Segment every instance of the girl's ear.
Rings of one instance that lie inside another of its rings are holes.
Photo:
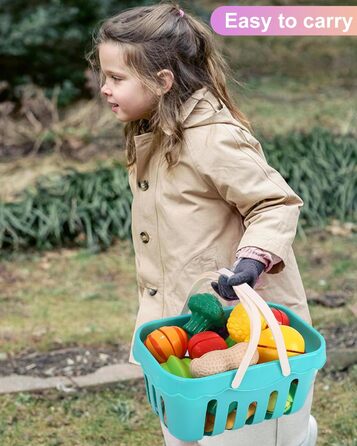
[[[163,94],[167,93],[171,88],[174,80],[174,77],[173,72],[167,69],[164,69],[157,73],[157,75],[160,79],[160,82],[162,86],[161,90],[157,91],[160,96]]]

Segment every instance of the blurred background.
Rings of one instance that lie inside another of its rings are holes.
[[[42,378],[64,375],[73,379],[107,365],[126,362],[137,308],[134,260],[130,229],[130,194],[125,166],[122,127],[102,100],[93,76],[86,63],[85,54],[90,50],[92,33],[101,20],[129,7],[156,3],[151,1],[77,0],[2,0],[0,4],[0,331],[0,378],[14,373]],[[304,200],[295,247],[315,326],[326,336],[329,352],[328,366],[318,376],[314,409],[320,428],[319,445],[353,445],[357,437],[353,417],[357,401],[352,397],[357,377],[357,353],[353,331],[356,327],[356,270],[357,42],[355,37],[224,37],[216,35],[215,39],[242,87],[230,85],[232,96],[251,122],[255,136],[260,140],[269,161]],[[0,399],[4,415],[0,421],[1,445],[114,445],[161,444],[159,423],[146,405],[143,385],[135,381],[107,389],[61,394],[54,390],[39,394],[4,394]],[[208,23],[214,8],[238,2],[180,1],[181,8]],[[240,1],[239,5],[339,5],[332,2],[286,1]],[[344,5],[357,5],[357,1],[344,1]]]

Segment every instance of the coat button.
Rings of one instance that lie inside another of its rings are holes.
[[[144,191],[148,190],[149,186],[149,184],[147,180],[142,180],[144,181],[139,181],[138,184],[139,188],[143,191]]]
[[[150,239],[150,238],[147,232],[141,232],[140,235],[140,237],[143,243],[148,243]]]
[[[150,289],[148,291],[150,296],[154,296],[157,292],[157,290],[152,288],[148,288]]]

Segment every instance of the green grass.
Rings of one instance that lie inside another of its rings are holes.
[[[242,110],[246,114],[252,125],[255,133],[262,134],[266,137],[271,137],[277,134],[285,134],[295,130],[302,130],[307,131],[316,126],[326,127],[337,133],[343,133],[354,132],[357,122],[357,115],[355,107],[356,97],[349,89],[341,88],[333,83],[322,85],[317,82],[308,84],[302,81],[276,77],[264,77],[247,81],[237,95],[237,101]]]
[[[80,391],[74,394],[64,395],[54,391],[49,391],[42,394],[28,394],[8,395],[0,398],[0,404],[2,415],[0,422],[0,436],[2,446],[91,446],[112,445],[119,446],[148,445],[157,446],[162,445],[159,422],[147,405],[142,383],[129,383],[98,391]]]
[[[41,351],[64,345],[81,344],[101,345],[119,342],[129,343],[134,326],[137,307],[137,296],[132,248],[128,241],[113,245],[108,252],[94,255],[85,250],[61,250],[48,252],[43,254],[24,254],[16,256],[16,264],[10,260],[0,262],[4,274],[0,282],[2,289],[0,300],[3,310],[0,315],[0,347],[2,351],[18,352],[31,347]]]
[[[29,394],[7,395],[0,397],[0,404],[2,416],[0,422],[0,434],[3,446],[26,446],[30,445],[59,446],[88,446],[111,445],[119,446],[162,445],[161,434],[158,418],[153,414],[146,401],[142,382],[128,382],[114,387],[95,391],[82,390],[74,394],[63,395],[55,391],[48,391],[41,394]],[[357,433],[354,415],[357,409],[356,398],[353,391],[356,387],[356,376],[351,376],[340,383],[318,375],[315,387],[315,395],[312,411],[318,422],[319,428],[318,446],[354,446]]]

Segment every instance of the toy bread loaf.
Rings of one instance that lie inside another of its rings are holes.
[[[190,370],[193,377],[203,377],[231,370],[238,368],[244,356],[249,343],[241,342],[225,350],[212,351],[205,354],[199,358],[193,359],[190,364]],[[250,363],[250,365],[258,363],[259,356],[258,351],[256,350]]]

